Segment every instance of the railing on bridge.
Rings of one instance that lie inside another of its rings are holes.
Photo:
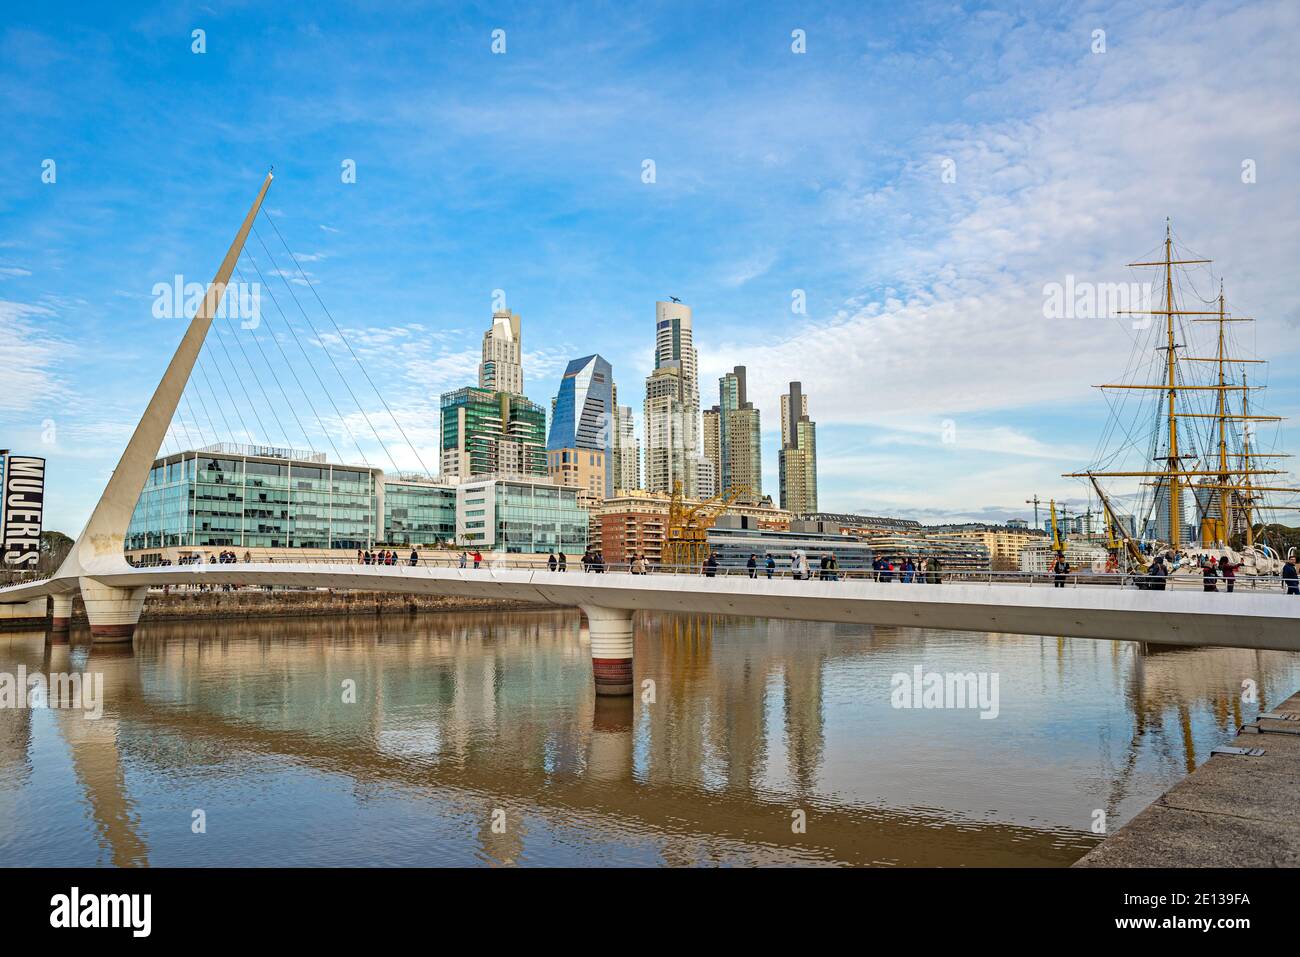
[[[9,569],[0,566],[0,587],[44,581],[50,579],[52,575],[38,571]]]
[[[1237,575],[1232,579],[1217,578],[1214,589],[1206,589],[1199,567],[1156,579],[1141,573],[1080,571],[1059,575],[1055,573],[981,570],[901,571],[884,572],[871,569],[811,569],[804,578],[787,566],[769,570],[761,564],[756,568],[721,566],[707,571],[698,567],[646,564],[634,570],[630,564],[604,562],[593,564],[574,563],[553,574],[592,574],[615,573],[639,575],[744,578],[760,580],[802,580],[828,582],[869,581],[906,585],[940,585],[946,582],[995,585],[1013,584],[1046,587],[1103,587],[1160,590],[1277,593],[1285,591],[1281,577]],[[440,552],[432,556],[425,552],[412,562],[409,555],[387,562],[366,562],[352,558],[315,556],[257,562],[251,564],[319,565],[339,568],[378,567],[390,569],[396,574],[412,567],[473,570],[519,570],[546,573],[551,571],[544,562],[495,558],[476,565],[471,558]],[[137,567],[170,567],[226,570],[249,563],[226,560],[174,565],[169,562],[132,563]]]

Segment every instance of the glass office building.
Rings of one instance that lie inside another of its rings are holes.
[[[600,469],[598,494],[602,497],[612,496],[614,489],[614,475],[609,466],[614,446],[614,411],[612,367],[609,362],[599,355],[590,355],[570,362],[561,380],[561,384],[553,405],[552,419],[547,441],[548,466],[553,477],[562,477],[573,470],[565,470],[563,466],[578,463],[583,453],[599,453]],[[588,454],[588,465],[595,468],[595,459]],[[566,482],[587,486],[589,481]]]
[[[577,504],[578,489],[522,477],[499,476],[461,484],[456,489],[456,541],[468,547],[511,553],[543,554],[561,550],[568,554],[582,554],[586,549],[588,538],[588,512]]]
[[[872,546],[856,537],[837,534],[802,531],[786,531],[758,528],[754,522],[743,516],[723,515],[707,533],[708,545],[722,567],[738,568],[746,566],[750,555],[755,555],[761,568],[769,554],[774,558],[778,569],[789,572],[794,550],[803,550],[814,566],[822,555],[833,554],[842,570],[870,569],[873,556]]]
[[[385,479],[380,487],[383,504],[383,543],[390,545],[427,545],[453,543],[455,539],[456,491],[454,486],[407,478]]]
[[[127,529],[127,551],[166,547],[359,549],[369,547],[377,541],[377,496],[383,473],[373,468],[329,465],[321,455],[258,447],[224,445],[179,453],[155,461]]]
[[[542,553],[561,548],[570,554],[582,554],[587,544],[588,512],[577,504],[580,489],[525,475],[495,475],[457,485],[404,475],[387,477],[377,468],[331,465],[320,455],[260,447],[224,445],[166,456],[155,462],[128,527],[125,549],[135,559],[179,558],[162,549],[192,549],[204,556],[223,549],[233,549],[241,559],[245,550],[286,549],[355,550],[379,547],[450,545],[516,553]]]

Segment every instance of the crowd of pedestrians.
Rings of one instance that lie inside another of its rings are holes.
[[[908,556],[902,559],[880,556],[872,560],[872,578],[881,582],[920,583],[937,584],[941,582],[941,560],[936,556],[922,556],[918,559]]]
[[[384,565],[393,566],[408,563],[413,566],[419,563],[418,552],[413,548],[408,559],[405,563],[400,557],[398,551],[386,549],[376,551],[367,549],[368,550],[358,550],[358,563],[369,565]]]
[[[1242,564],[1226,555],[1212,556],[1157,552],[1149,565],[1132,576],[1133,585],[1140,590],[1165,591],[1174,572],[1187,569],[1200,575],[1204,592],[1234,592]],[[942,564],[938,556],[898,557],[879,555],[871,560],[870,579],[879,582],[919,583],[940,584]],[[797,548],[789,553],[789,575],[795,580],[837,581],[840,577],[840,565],[833,551],[810,557],[806,551]],[[357,549],[356,560],[359,564],[392,566],[421,564],[420,552],[414,547],[405,555],[394,549]],[[254,560],[249,550],[240,555],[233,549],[225,548],[217,552],[183,554],[176,559],[177,565],[247,563]],[[776,555],[750,553],[743,566],[749,579],[773,579],[780,568]],[[1297,567],[1297,549],[1289,550],[1280,575],[1283,593],[1300,596],[1300,572]],[[1071,575],[1077,574],[1062,551],[1056,552],[1048,568],[1053,587],[1064,588]],[[600,548],[588,547],[581,558],[583,572],[601,574],[610,568]],[[648,575],[653,564],[644,552],[635,552],[628,556],[626,567],[620,563],[614,570],[625,569],[633,575]],[[483,556],[479,550],[461,550],[455,559],[459,568],[482,568]],[[715,578],[722,567],[718,554],[710,550],[698,568],[698,574]],[[566,572],[568,560],[564,551],[550,551],[545,564],[550,572]],[[1248,584],[1259,586],[1258,576],[1252,576]],[[268,555],[256,560],[270,562],[275,559]],[[171,559],[161,559],[157,564],[170,565]],[[434,559],[444,565],[449,559]],[[1108,570],[1119,571],[1110,564]]]

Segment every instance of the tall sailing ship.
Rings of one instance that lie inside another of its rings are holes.
[[[1101,502],[1110,545],[1118,561],[1135,570],[1145,569],[1156,555],[1165,555],[1177,571],[1196,572],[1203,561],[1226,556],[1246,574],[1271,575],[1281,572],[1285,543],[1269,540],[1268,525],[1274,512],[1300,509],[1293,501],[1300,489],[1283,484],[1288,470],[1277,468],[1275,460],[1291,457],[1284,452],[1260,449],[1260,423],[1278,423],[1283,417],[1257,413],[1250,398],[1263,387],[1251,384],[1250,370],[1266,360],[1238,356],[1233,330],[1254,319],[1229,314],[1220,279],[1217,297],[1206,299],[1196,291],[1188,267],[1210,264],[1177,248],[1167,223],[1162,259],[1127,264],[1161,271],[1162,286],[1156,307],[1119,312],[1145,318],[1134,326],[1147,332],[1147,340],[1137,339],[1126,382],[1101,385],[1113,412],[1105,440],[1091,468],[1065,476],[1086,479]],[[1115,504],[1122,495],[1133,506],[1126,515]],[[1138,468],[1123,467],[1135,458]],[[1137,491],[1116,492],[1124,486]]]

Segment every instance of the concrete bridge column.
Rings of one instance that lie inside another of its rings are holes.
[[[70,592],[65,594],[57,593],[52,595],[53,609],[51,630],[56,633],[64,633],[69,631],[75,594]]]
[[[595,690],[597,695],[631,695],[633,691],[633,611],[592,606],[581,606],[589,624]]]
[[[131,640],[142,610],[148,587],[121,588],[104,585],[92,579],[82,577],[79,581],[93,640],[97,642],[123,642]]]

